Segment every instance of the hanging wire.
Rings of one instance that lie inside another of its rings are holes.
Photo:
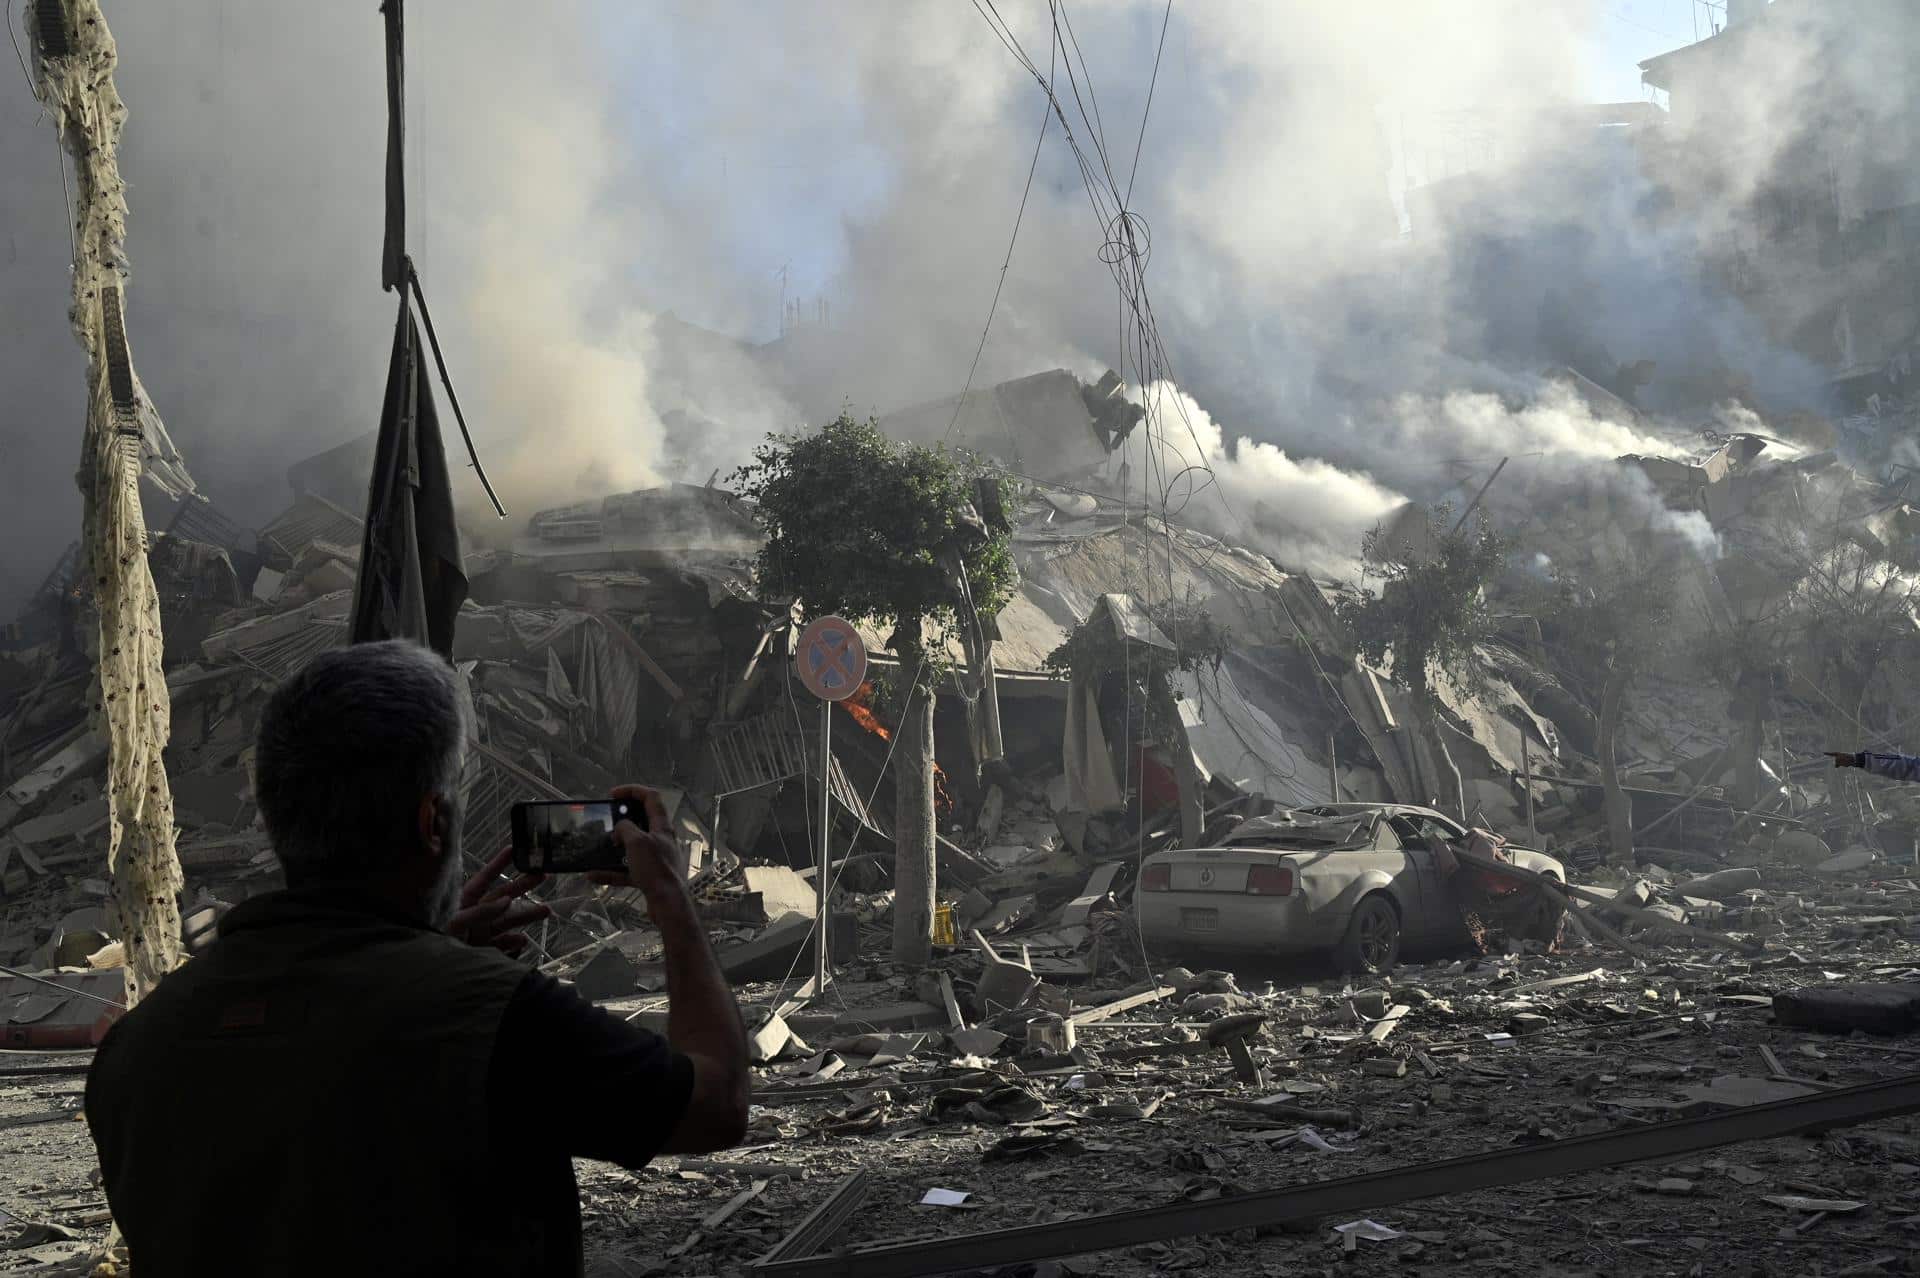
[[[9,37],[24,80],[35,101],[44,104],[30,71],[16,33],[13,16],[14,0],[7,0],[7,25]],[[23,7],[21,21],[24,28],[26,17]]]
[[[1045,137],[1050,121],[1050,112],[1043,110],[1041,124],[1007,249],[982,331],[962,391],[956,399],[954,412],[943,435],[943,440],[950,438],[972,386],[997,309],[1020,231]],[[1048,75],[1051,81],[1052,67]]]

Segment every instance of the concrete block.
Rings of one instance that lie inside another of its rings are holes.
[[[742,871],[748,892],[760,894],[766,919],[776,919],[787,914],[797,914],[810,919],[816,916],[818,897],[813,884],[786,866],[744,866]]]

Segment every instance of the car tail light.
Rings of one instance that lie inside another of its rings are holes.
[[[1247,894],[1264,895],[1290,895],[1294,885],[1294,873],[1291,866],[1256,864],[1249,868],[1246,889]]]
[[[1170,885],[1170,867],[1164,863],[1147,866],[1142,873],[1140,884],[1142,890],[1157,892],[1169,891]]]

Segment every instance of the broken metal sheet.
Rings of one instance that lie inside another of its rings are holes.
[[[1109,895],[1122,868],[1122,862],[1110,862],[1095,869],[1077,897],[1062,907],[1058,921],[1064,926],[1080,926],[1086,923],[1091,908]]]
[[[11,1024],[32,1024],[40,1021],[74,1001],[68,997],[50,993],[36,993],[14,1000],[7,1008],[6,1021]]]
[[[212,663],[238,659],[275,678],[284,678],[318,652],[344,643],[347,616],[352,604],[351,592],[343,590],[323,596],[297,608],[256,617],[205,637],[200,648]]]
[[[1122,638],[1173,652],[1176,647],[1153,620],[1139,601],[1129,594],[1107,593],[1101,596],[1088,620],[1091,625],[1103,614],[1110,620],[1116,631]]]
[[[580,694],[588,709],[588,726],[592,737],[602,745],[616,768],[625,764],[638,723],[640,675],[639,664],[630,650],[608,633],[609,622],[580,630]]]
[[[1246,698],[1225,665],[1217,669],[1173,673],[1172,680],[1187,734],[1203,782],[1214,779],[1242,793],[1263,795],[1289,804],[1309,804],[1333,798],[1327,766],[1310,759],[1302,749],[1288,740],[1273,718]]]
[[[781,1261],[809,1256],[823,1250],[846,1225],[866,1194],[871,1174],[863,1169],[851,1172],[837,1183],[832,1191],[778,1242],[754,1263],[755,1268],[762,1268]]]
[[[1096,813],[1112,811],[1121,807],[1124,801],[1102,726],[1091,678],[1073,680],[1069,696],[1067,722],[1063,742],[1063,765],[1067,789],[1064,811]]]
[[[546,695],[549,700],[569,710],[574,710],[586,703],[574,692],[571,681],[560,661],[557,650],[549,647],[546,654]]]
[[[66,777],[91,769],[106,752],[106,743],[100,735],[92,732],[84,732],[9,786],[1,797],[13,812],[29,807],[44,797]]]
[[[271,567],[286,570],[314,541],[324,541],[336,544],[358,546],[363,538],[364,522],[358,515],[318,495],[309,493],[299,496],[290,507],[261,530],[257,537]]]
[[[1137,513],[1125,524],[1104,515],[1066,526],[1026,522],[1013,538],[1023,578],[1022,593],[1066,629],[1086,619],[1116,583],[1127,583],[1142,603],[1152,608],[1171,602],[1199,604],[1241,644],[1258,647],[1292,642],[1296,634],[1276,593],[1292,580],[1263,556],[1230,546],[1178,524],[1165,524]],[[1143,580],[1138,568],[1144,557],[1156,566]]]
[[[787,780],[808,770],[808,761],[798,733],[787,714],[775,713],[738,723],[710,725],[708,739],[718,774],[716,798],[739,793]]]
[[[993,660],[997,685],[1003,696],[1009,693],[1058,697],[1063,681],[1044,669],[1045,658],[1066,641],[1070,626],[1064,624],[1029,593],[1024,582],[994,618]],[[870,661],[877,667],[890,668],[896,661],[886,647],[892,628],[890,624],[865,621],[855,624],[868,648]],[[972,669],[958,637],[925,626],[922,637],[936,649],[944,641],[947,659],[960,671]]]

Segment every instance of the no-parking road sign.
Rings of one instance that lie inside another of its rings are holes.
[[[838,701],[850,696],[866,681],[867,655],[863,640],[851,624],[839,616],[827,616],[815,620],[803,628],[795,654],[799,677],[805,687],[823,700]]]

